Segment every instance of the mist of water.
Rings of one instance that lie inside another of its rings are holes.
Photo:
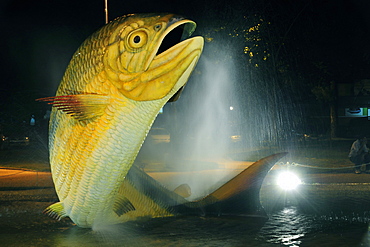
[[[181,96],[180,100],[165,107],[164,112],[170,115],[170,120],[166,119],[165,128],[169,130],[171,134],[171,142],[167,149],[159,148],[151,153],[162,153],[163,157],[168,153],[167,157],[164,161],[166,168],[172,171],[179,172],[182,174],[171,175],[173,181],[167,181],[166,186],[173,189],[182,183],[186,183],[191,187],[192,193],[191,199],[198,198],[211,192],[219,181],[226,181],[231,178],[228,171],[226,171],[221,163],[230,160],[229,154],[233,144],[231,136],[236,134],[234,123],[238,108],[237,101],[237,93],[234,88],[235,83],[234,78],[235,70],[232,59],[227,61],[215,60],[206,55],[202,55],[195,72],[193,78],[185,88],[186,92]]]
[[[235,93],[233,90],[233,82],[230,75],[233,72],[232,63],[228,64],[213,61],[203,56],[201,66],[202,70],[199,80],[196,85],[192,88],[192,100],[186,114],[185,119],[187,123],[184,129],[181,146],[188,158],[196,159],[215,158],[225,158],[227,153],[230,139],[232,125],[231,110],[231,99]]]
[[[159,149],[151,152],[167,156],[162,161],[166,164],[165,170],[186,172],[180,180],[178,176],[172,180],[191,185],[194,194],[210,193],[215,184],[221,185],[220,181],[228,181],[231,169],[225,169],[224,163],[231,163],[237,159],[245,161],[254,161],[277,152],[278,146],[292,129],[292,120],[295,116],[294,107],[285,91],[284,84],[274,77],[274,73],[267,70],[267,65],[261,70],[255,70],[250,65],[239,63],[243,59],[233,55],[237,49],[230,44],[225,47],[225,39],[220,44],[213,42],[208,43],[204,52],[180,99],[176,102],[168,104],[164,109],[167,119],[158,126],[168,129],[171,134],[171,142],[167,149]],[[202,170],[218,170],[223,172],[216,173],[204,172],[204,176],[200,176]],[[231,138],[236,136],[241,138],[237,140]]]

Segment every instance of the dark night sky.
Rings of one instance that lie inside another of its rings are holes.
[[[60,0],[55,1],[45,0],[32,1],[26,0],[5,0],[0,3],[0,22],[2,32],[0,44],[1,70],[1,82],[0,95],[4,104],[0,104],[4,111],[13,97],[28,97],[53,95],[71,56],[85,38],[104,24],[104,0]],[[307,56],[296,59],[304,63],[312,59],[317,59],[310,50],[320,50],[315,54],[322,54],[322,58],[331,66],[337,75],[336,80],[341,81],[356,80],[370,77],[368,66],[370,62],[370,18],[368,14],[370,10],[370,0],[312,0],[308,1],[278,0],[272,1],[264,0],[265,4],[270,6],[268,15],[285,24],[294,23],[289,31],[290,45],[296,45],[307,50]],[[258,12],[262,1],[253,0],[249,1],[234,0],[230,1],[223,0],[157,1],[127,1],[109,0],[109,14],[111,19],[125,14],[143,12],[172,12],[185,15],[195,20],[200,28],[221,21],[232,22],[235,14],[243,15],[251,10]],[[22,96],[18,96],[20,91]]]

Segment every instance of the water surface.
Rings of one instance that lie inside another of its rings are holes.
[[[323,206],[332,204],[330,193],[338,194],[337,185],[330,185],[320,188],[316,185],[308,185],[299,194],[306,197],[306,201],[296,195],[278,199],[277,189],[269,185],[262,188],[261,198],[269,216],[268,221],[262,218],[252,217],[184,217],[164,218],[133,222],[109,227],[96,231],[80,228],[72,224],[68,218],[60,221],[56,221],[42,214],[42,210],[56,200],[54,189],[42,189],[15,191],[0,191],[0,235],[1,241],[0,246],[162,246],[289,246],[370,246],[370,234],[368,229],[369,215],[367,209],[363,207],[363,201],[352,203],[352,209],[342,208],[334,201],[335,207]],[[349,193],[359,198],[368,198],[368,190],[364,190],[364,185],[340,187],[345,197],[336,196],[337,200],[341,199],[353,202],[353,198],[348,197]],[[321,205],[320,210],[313,210],[309,205]]]

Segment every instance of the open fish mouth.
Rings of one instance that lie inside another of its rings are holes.
[[[182,17],[172,17],[167,26],[166,30],[159,39],[157,45],[153,50],[157,51],[150,56],[145,66],[145,70],[148,70],[154,60],[161,59],[159,58],[164,57],[169,53],[170,53],[179,46],[184,43],[190,43],[186,42],[197,37],[190,38],[196,28],[196,23],[192,21],[187,19],[183,19]],[[178,55],[178,53],[175,54]]]
[[[189,20],[183,20],[174,24],[173,23],[173,28],[169,28],[168,31],[164,33],[160,46],[157,51],[156,56],[157,56],[167,50],[179,43],[189,38],[192,34],[196,28],[196,24],[193,22]]]
[[[198,60],[200,54],[202,50],[203,45],[201,45],[201,48],[190,51],[196,42],[197,43],[203,42],[203,38],[199,37],[191,37],[196,28],[196,23],[190,20],[185,19],[181,20],[175,19],[174,23],[169,25],[168,29],[163,34],[161,38],[154,57],[147,62],[151,62],[146,66],[148,70],[149,69],[165,63],[171,60],[175,64],[182,64],[182,61],[189,60]],[[169,102],[173,102],[178,100],[185,85],[184,83],[168,101]],[[190,68],[191,70],[194,68]]]

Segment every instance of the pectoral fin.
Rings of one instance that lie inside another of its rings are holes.
[[[103,114],[105,109],[109,102],[108,96],[104,95],[95,94],[89,93],[91,94],[78,94],[57,96],[38,99],[38,101],[42,101],[47,102],[58,109],[68,114],[73,117],[77,120],[86,120],[101,116]]]
[[[66,211],[65,213],[64,207],[62,202],[58,202],[56,203],[55,203],[46,208],[43,212],[44,213],[55,219],[60,220],[65,217],[67,216]]]

